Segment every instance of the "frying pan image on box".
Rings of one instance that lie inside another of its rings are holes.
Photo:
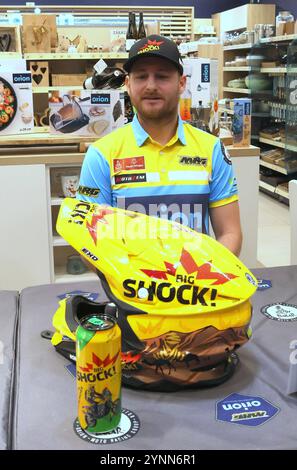
[[[63,133],[71,133],[76,131],[83,127],[89,123],[89,117],[85,114],[83,112],[80,105],[81,102],[91,99],[88,97],[81,99],[77,96],[65,95],[63,97],[63,106],[58,112],[54,113],[50,116],[50,121],[54,128],[56,130]]]
[[[2,77],[0,77],[0,132],[11,124],[16,114],[17,108],[17,97],[15,91],[10,83]]]

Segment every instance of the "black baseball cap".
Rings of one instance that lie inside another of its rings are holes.
[[[146,57],[150,56],[163,58],[169,60],[179,71],[182,76],[183,72],[182,60],[177,46],[174,42],[167,38],[159,35],[151,35],[135,42],[131,48],[129,52],[129,57],[123,66],[125,70],[129,73],[135,61],[142,57]]]

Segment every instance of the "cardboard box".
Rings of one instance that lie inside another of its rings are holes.
[[[32,132],[34,124],[32,90],[32,80],[31,73],[23,69],[19,69],[18,72],[5,70],[4,67],[0,70],[0,135],[17,135]]]
[[[202,107],[210,107],[210,104],[213,103],[218,96],[218,59],[198,58],[193,58],[183,59],[184,73],[187,77],[187,87],[184,93],[190,95],[191,99],[191,107],[198,107],[201,100],[202,102]],[[183,94],[181,98],[183,98]]]
[[[245,147],[250,145],[251,137],[251,99],[247,98],[240,98],[238,99],[234,99],[234,105],[233,128],[233,147]]]
[[[82,90],[76,91],[70,90],[64,91],[54,90],[49,96],[49,106],[50,112],[49,121],[51,134],[71,134],[84,136],[101,137],[124,125],[124,93],[117,90]]]

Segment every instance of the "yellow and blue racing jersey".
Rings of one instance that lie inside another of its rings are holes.
[[[108,205],[177,221],[200,232],[208,233],[209,208],[225,205],[238,199],[236,181],[231,162],[223,145],[219,139],[190,125],[179,118],[176,135],[164,146],[153,140],[140,124],[136,115],[132,122],[98,140],[89,147],[83,163],[77,195],[77,199]]]

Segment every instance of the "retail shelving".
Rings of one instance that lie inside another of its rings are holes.
[[[260,39],[260,43],[265,44],[276,42],[280,42],[291,41],[295,39],[297,39],[297,34],[291,34],[289,35],[275,36],[266,38],[262,38]]]
[[[223,91],[231,93],[248,94],[250,94],[251,93],[249,89],[247,88],[237,88],[227,87],[223,87]]]
[[[98,276],[93,272],[89,271],[88,272],[77,275],[70,274],[66,273],[63,267],[57,267],[56,270],[55,283],[63,283],[87,281],[91,281],[98,280]]]
[[[265,190],[272,195],[281,196],[281,197],[287,199],[285,200],[289,200],[289,192],[284,190],[285,189],[279,188],[277,185],[276,187],[269,184],[265,182],[260,180],[259,183],[259,188],[260,188]]]
[[[276,147],[284,149],[285,147],[285,143],[283,142],[271,139],[263,138],[264,137],[259,137],[259,142],[270,145]]]
[[[242,44],[237,44],[228,46],[224,46],[223,49],[225,51],[233,51],[246,49],[250,49],[252,46],[252,44],[250,43],[246,43]]]
[[[66,241],[61,237],[57,236],[53,236],[53,245],[54,247],[61,246],[69,246],[69,243]]]
[[[223,67],[223,71],[226,72],[236,72],[244,71],[248,72],[251,71],[251,67],[247,66],[240,66],[242,67],[238,66],[239,67],[233,66],[235,67]]]
[[[90,53],[24,53],[24,59],[33,61],[40,60],[77,60],[86,59],[90,60],[109,59],[126,59],[128,56],[128,54],[124,52],[123,53],[117,52],[119,53],[111,52],[92,52],[94,53],[88,52]]]
[[[51,91],[56,90],[62,91],[71,89],[72,90],[83,90],[83,86],[77,85],[70,85],[68,86],[58,86],[38,87],[32,87],[32,93],[35,94],[45,94]]]
[[[259,162],[261,166],[268,168],[283,174],[288,175],[288,174],[287,170],[279,165],[276,165],[265,161],[260,158],[260,162]]]

